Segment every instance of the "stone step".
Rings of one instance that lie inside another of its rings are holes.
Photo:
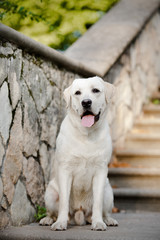
[[[155,104],[149,103],[151,104],[144,105],[143,108],[143,112],[150,112],[154,113],[159,112],[160,114],[160,105],[159,104]]]
[[[143,125],[141,126],[145,125],[148,126],[149,125],[153,125],[160,126],[160,118],[157,118],[153,116],[151,117],[145,118],[145,117],[138,119],[135,123],[135,125],[141,125],[139,126]]]
[[[160,88],[159,86],[159,91],[154,92],[151,98],[151,100],[159,99],[160,101]]]
[[[160,117],[160,105],[150,104],[143,107],[143,109],[144,115],[151,116],[149,115],[154,115],[154,117]]]
[[[119,163],[128,163],[130,166],[135,167],[139,167],[152,168],[153,166],[160,169],[160,149],[149,148],[135,148],[135,150],[132,146],[132,148],[118,148],[115,150],[116,156],[117,159]]]
[[[136,122],[131,132],[127,135],[125,143],[123,148],[115,148],[115,154],[117,162],[112,164],[113,167],[109,169],[109,178],[114,191],[115,201],[115,206],[122,210],[140,210],[144,211],[148,210],[151,211],[160,212],[160,105],[149,104],[143,108],[143,113]]]
[[[144,133],[129,133],[127,136],[125,143],[125,148],[138,148],[145,149],[143,148],[152,149],[159,149],[160,147],[160,134],[154,133],[147,134],[146,132]]]
[[[160,191],[159,191],[152,189],[138,189],[134,188],[136,189],[126,188],[118,188],[116,189],[117,188],[113,189],[114,195],[114,197],[132,197],[147,198],[145,197],[152,198],[159,198],[160,200]]]
[[[150,189],[160,191],[160,169],[156,168],[133,168],[129,167],[131,168],[110,168],[109,171],[109,176],[110,182],[112,187],[116,188],[120,188],[143,189]]]
[[[152,133],[159,134],[160,136],[160,114],[158,118],[156,117],[142,117],[138,119],[135,123],[135,125],[132,130],[131,133],[144,133],[148,134]]]
[[[125,157],[121,156],[123,157],[118,157],[118,160],[119,164],[125,164],[130,166],[131,167],[141,167],[139,168],[145,167],[149,168],[154,166],[155,167],[159,168],[160,170],[160,158],[158,157],[147,157],[147,158],[143,156],[139,156]]]
[[[159,141],[160,139],[160,134],[154,133],[149,134],[149,135],[145,132],[143,133],[132,133],[134,134],[128,133],[126,140],[129,140],[138,141],[136,140],[140,141],[138,140],[149,141]]]
[[[118,189],[113,189],[114,195],[114,203],[115,205],[120,211],[125,210],[139,211],[143,211],[160,212],[160,192],[159,190],[147,189],[139,189],[133,188],[135,189],[127,188],[116,188]]]
[[[127,157],[140,156],[145,157],[156,157],[160,158],[160,148],[158,149],[141,149],[125,148],[116,148],[115,150],[117,158],[118,157],[124,157],[122,156]]]

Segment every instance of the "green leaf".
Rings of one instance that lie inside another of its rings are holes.
[[[23,6],[19,8],[18,13],[19,13],[23,12],[24,8]]]
[[[37,205],[37,211],[35,215],[34,214],[34,218],[37,220],[35,221],[38,221],[46,216],[46,208],[41,206]]]
[[[4,12],[0,12],[0,19],[2,22],[3,17],[4,19],[5,13]]]

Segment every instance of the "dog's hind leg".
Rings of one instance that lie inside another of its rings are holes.
[[[58,191],[56,190],[57,188],[54,180],[51,180],[46,190],[45,195],[45,204],[47,211],[47,216],[40,220],[39,224],[42,225],[52,225],[56,220],[58,213],[59,197]]]
[[[103,206],[103,219],[107,226],[118,226],[118,224],[117,220],[114,220],[116,219],[110,217],[111,212],[112,214],[113,202],[113,192],[108,179],[107,177],[106,181],[104,193]]]

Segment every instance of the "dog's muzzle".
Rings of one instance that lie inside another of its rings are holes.
[[[100,116],[100,112],[96,115],[91,111],[92,101],[93,100],[87,99],[83,99],[81,103],[84,110],[84,112],[82,116],[81,117],[81,122],[84,127],[90,127],[92,126],[99,120]]]
[[[86,110],[88,111],[85,111],[81,117],[81,122],[84,127],[90,127],[92,126],[99,120],[100,116],[100,112],[96,115],[95,115],[90,111]]]

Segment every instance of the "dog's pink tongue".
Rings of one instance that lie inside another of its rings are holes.
[[[82,121],[81,122],[84,127],[91,127],[94,123],[94,116],[92,115],[87,115],[82,117]]]

